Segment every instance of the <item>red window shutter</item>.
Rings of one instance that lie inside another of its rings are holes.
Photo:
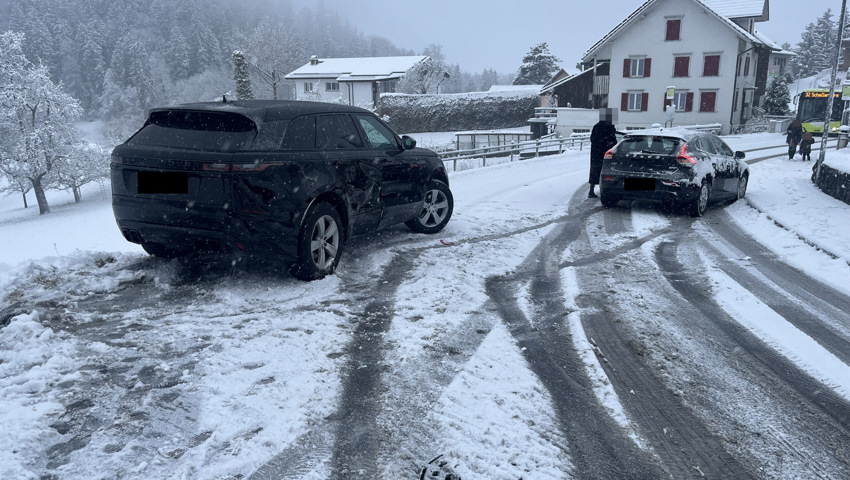
[[[687,92],[686,95],[686,100],[685,111],[689,112],[693,111],[693,107],[694,93],[692,92]]]
[[[622,93],[621,96],[621,111],[628,111],[628,107],[629,95],[628,93]]]
[[[641,94],[641,111],[647,111],[648,109],[648,94],[649,93],[645,92]]]
[[[676,19],[674,20],[667,20],[666,36],[665,39],[667,41],[671,41],[680,40],[681,19]]]
[[[715,112],[716,92],[701,92],[700,99],[700,103],[699,112]]]
[[[663,111],[667,112],[666,111],[666,107],[670,105],[672,105],[673,101],[672,99],[668,99],[666,96],[666,89],[662,96],[663,100]]]
[[[628,59],[624,59],[623,73],[623,77],[625,78],[629,78],[630,76],[630,59],[626,58]]]
[[[644,78],[646,78],[650,77],[651,67],[651,58],[646,58],[644,62]]]
[[[674,77],[689,77],[689,63],[690,57],[683,56],[681,57],[675,57],[674,72]]]
[[[703,76],[719,76],[720,55],[706,55],[704,61],[704,65]]]
[[[744,68],[744,75],[745,77],[749,75],[750,65],[750,58],[748,55],[745,59]]]

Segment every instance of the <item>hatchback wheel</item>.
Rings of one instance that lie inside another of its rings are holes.
[[[741,199],[745,197],[746,192],[748,184],[748,176],[745,172],[739,179],[737,190],[737,199]]]
[[[689,212],[692,217],[699,217],[703,216],[706,210],[710,196],[710,184],[704,180],[700,187],[697,197],[692,202],[689,209]]]
[[[450,219],[453,212],[453,196],[448,186],[444,183],[440,181],[435,180],[430,182],[426,190],[421,208],[417,218],[410,220],[404,223],[410,230],[419,233],[433,234],[442,230]]]
[[[339,262],[342,251],[342,243],[343,239],[341,231],[342,224],[337,209],[326,203],[320,203],[308,209],[299,237],[297,259],[290,271],[294,277],[304,280],[316,280],[333,273]]]

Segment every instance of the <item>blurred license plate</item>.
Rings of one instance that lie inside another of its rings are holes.
[[[651,178],[624,178],[624,190],[655,190],[655,179]]]
[[[138,194],[188,194],[188,172],[160,172],[140,171],[138,174]]]

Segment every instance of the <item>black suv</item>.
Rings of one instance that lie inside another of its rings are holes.
[[[434,152],[416,147],[415,139],[399,136],[369,110],[334,104],[296,101],[237,101],[189,104],[151,110],[143,127],[112,153],[111,172],[113,210],[121,232],[128,241],[140,244],[151,255],[169,258],[200,252],[216,252],[273,257],[287,264],[295,277],[307,280],[320,278],[335,271],[347,238],[401,223],[417,233],[441,232],[453,213],[453,198],[444,164]]]
[[[604,207],[613,207],[621,200],[649,200],[660,201],[667,211],[678,205],[686,207],[691,215],[696,217],[704,215],[710,198],[735,201],[745,196],[749,177],[749,167],[743,160],[744,152],[734,151],[714,133],[680,128],[666,129],[662,128],[630,132],[614,147],[605,153],[600,179],[600,200]]]

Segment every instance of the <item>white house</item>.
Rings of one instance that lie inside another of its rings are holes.
[[[683,125],[720,123],[727,132],[745,123],[752,115],[754,107],[765,91],[771,53],[782,50],[755,31],[755,23],[769,20],[769,0],[648,0],[588,50],[581,60],[585,67],[594,69],[592,96],[592,108],[607,107],[619,109],[618,129],[646,128],[654,123],[666,123],[666,105],[672,105],[675,111],[673,124]],[[673,98],[668,100],[668,87]]]
[[[373,57],[359,58],[330,58],[322,59],[312,55],[310,62],[288,74],[283,78],[296,81],[296,99],[300,100],[339,101],[345,104],[372,108],[377,104],[381,93],[395,93],[398,82],[406,72],[419,63],[424,61],[429,57],[423,56]]]

